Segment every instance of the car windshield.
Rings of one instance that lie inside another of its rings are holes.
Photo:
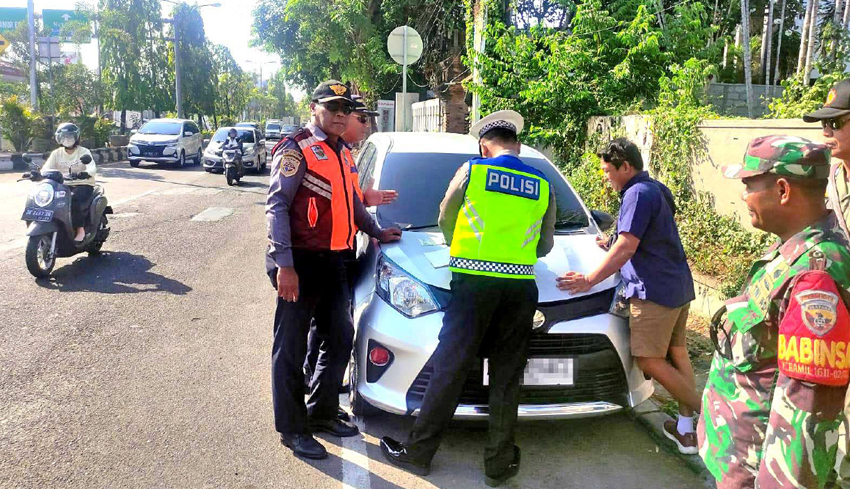
[[[285,125],[283,128],[284,131],[289,132],[294,132],[298,130],[299,128],[298,126],[292,125]]]
[[[139,130],[139,134],[173,135],[180,135],[183,124],[178,122],[148,122]]]
[[[268,124],[267,123],[266,128],[267,131],[272,130],[280,130],[281,126],[278,124]]]
[[[470,154],[422,153],[388,153],[380,178],[380,189],[393,189],[399,191],[398,199],[392,204],[378,207],[378,220],[383,227],[395,225],[411,228],[422,228],[436,226],[439,213],[439,205],[453,176],[462,164],[477,155]],[[557,206],[556,229],[561,230],[580,229],[589,225],[588,218],[578,198],[564,180],[555,167],[542,158],[522,158],[523,162],[543,172],[549,181],[555,194]]]
[[[247,129],[237,128],[237,135],[238,139],[244,143],[254,143],[253,130]],[[224,142],[227,138],[228,132],[231,128],[220,128],[214,135],[211,141],[214,142]]]

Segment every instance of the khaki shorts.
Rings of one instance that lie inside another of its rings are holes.
[[[630,298],[630,316],[629,323],[631,334],[631,351],[633,356],[653,358],[666,358],[669,348],[673,346],[686,347],[686,325],[690,303],[677,308],[669,308],[654,302]]]

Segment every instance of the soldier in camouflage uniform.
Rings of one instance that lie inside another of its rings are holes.
[[[823,488],[833,484],[840,424],[846,423],[842,409],[850,370],[847,343],[850,339],[850,325],[846,305],[850,299],[850,252],[833,213],[827,210],[823,198],[831,153],[827,146],[791,136],[767,136],[750,141],[743,164],[724,168],[725,177],[742,179],[746,187],[742,195],[750,213],[753,226],[780,236],[780,241],[752,266],[741,295],[726,302],[713,319],[711,334],[717,348],[704,392],[698,434],[701,457],[721,488]]]

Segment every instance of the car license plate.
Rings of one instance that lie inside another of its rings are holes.
[[[522,385],[531,386],[569,386],[574,384],[574,362],[572,358],[529,358],[524,371]],[[483,385],[489,385],[489,376],[488,359],[484,359],[483,372]]]
[[[155,156],[155,153],[153,152],[148,151],[143,153],[143,156],[147,156],[152,157],[150,156]]]
[[[53,210],[40,209],[32,208],[26,208],[22,220],[47,222],[52,220],[54,212]]]

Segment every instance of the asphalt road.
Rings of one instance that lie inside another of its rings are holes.
[[[486,437],[485,424],[459,423],[448,433],[428,478],[410,475],[384,463],[377,440],[385,434],[403,438],[412,419],[386,415],[359,421],[364,436],[342,440],[319,436],[332,456],[319,462],[299,460],[279,444],[272,422],[269,366],[274,295],[262,268],[266,234],[263,210],[268,176],[248,176],[240,187],[227,188],[222,175],[207,174],[195,166],[181,170],[144,167],[132,169],[125,163],[103,167],[99,176],[116,213],[111,220],[112,233],[101,256],[60,259],[50,280],[35,281],[23,264],[24,226],[20,219],[29,182],[15,183],[18,174],[0,174],[0,376],[0,487],[124,488],[128,487],[221,488],[483,488],[482,446]],[[623,414],[591,420],[521,423],[517,439],[524,452],[521,475],[505,487],[516,488],[706,488],[706,482],[656,443],[629,417]]]

